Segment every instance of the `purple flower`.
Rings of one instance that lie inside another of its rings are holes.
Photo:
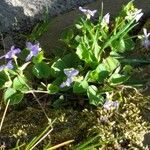
[[[77,74],[78,76],[79,71],[75,69],[71,68],[72,69],[64,69],[64,72],[67,77],[67,80],[60,85],[61,88],[64,88],[65,86],[69,87],[73,81],[73,79]]]
[[[93,17],[97,11],[98,10],[92,10],[94,11],[87,9],[85,9],[80,6],[79,9],[80,11],[84,13],[87,17],[89,20],[91,17],[92,16]]]
[[[144,34],[142,40],[142,45],[146,48],[148,48],[150,45],[150,40],[149,39],[150,33],[148,33],[146,28],[143,28],[143,32]]]
[[[134,13],[136,22],[138,22],[143,15],[142,10],[143,9],[140,9],[135,12]]]
[[[79,71],[75,69],[71,68],[72,69],[67,70],[69,69],[64,69],[64,73],[65,73],[67,77],[73,77],[77,75],[78,75]]]
[[[0,66],[0,71],[3,71],[5,69],[13,69],[12,59],[11,61],[10,59],[6,65],[4,65]]]
[[[124,18],[128,20],[133,20],[134,19],[137,23],[143,15],[142,10],[142,9],[137,10],[139,9],[135,10],[134,12],[130,11],[128,12],[126,17]]]
[[[39,52],[41,49],[39,46],[39,43],[35,44],[30,43],[32,42],[27,42],[26,45],[27,48],[30,52],[26,59],[26,61],[30,61],[33,56],[37,56]]]
[[[0,66],[0,71],[3,71],[5,69],[5,65],[1,65],[3,66]]]
[[[119,102],[117,101],[112,101],[106,100],[103,106],[104,109],[109,110],[114,109],[118,109],[119,105]]]
[[[22,51],[18,48],[14,48],[16,47],[12,46],[10,51],[7,53],[6,52],[5,58],[8,59],[12,59],[15,55],[20,53]]]
[[[108,12],[103,18],[102,22],[107,23],[105,24],[109,24],[110,18],[110,14]]]
[[[5,68],[9,69],[13,69],[13,67],[12,60],[8,61],[8,62],[5,67]]]
[[[16,47],[12,46],[10,51],[8,52],[4,55],[0,57],[0,59],[4,58],[7,59],[11,59],[15,57],[17,53],[18,54],[22,51],[18,48],[14,48]]]

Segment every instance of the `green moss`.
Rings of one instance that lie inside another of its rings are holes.
[[[53,125],[53,130],[49,138],[45,139],[45,141],[51,141],[52,145],[58,144],[65,141],[73,139],[75,140],[74,144],[77,144],[92,136],[96,134],[100,134],[100,142],[105,142],[104,149],[108,147],[120,147],[124,148],[128,147],[130,148],[143,147],[144,134],[148,133],[149,129],[149,121],[146,117],[150,112],[149,107],[150,109],[150,97],[138,97],[136,98],[131,98],[126,100],[125,104],[121,103],[118,111],[107,111],[102,108],[97,108],[89,110],[85,109],[81,111],[70,109],[46,109],[48,115],[52,120],[57,119]],[[18,138],[22,142],[29,142],[33,137],[38,135],[44,130],[47,125],[47,121],[42,111],[34,108],[29,107],[23,111],[15,111],[9,112],[6,117],[2,130],[1,137],[1,141],[5,141],[8,146],[13,147]]]

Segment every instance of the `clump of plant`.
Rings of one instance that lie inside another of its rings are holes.
[[[69,30],[63,34],[63,41],[68,45],[68,49],[60,58],[60,54],[51,60],[44,57],[44,52],[38,43],[26,42],[26,48],[22,50],[13,46],[12,46],[10,51],[0,58],[4,58],[6,63],[0,67],[0,87],[4,92],[4,100],[7,104],[8,100],[10,104],[16,104],[20,102],[26,94],[32,93],[34,97],[36,97],[35,93],[43,93],[59,95],[71,94],[73,93],[84,97],[88,96],[89,103],[97,106],[104,105],[105,109],[109,106],[116,108],[119,106],[119,97],[117,101],[113,101],[113,98],[116,93],[121,93],[127,81],[130,79],[133,67],[124,62],[123,53],[133,51],[135,43],[129,33],[138,23],[139,20],[143,14],[141,10],[135,8],[132,2],[129,2],[123,9],[116,19],[110,24],[110,15],[108,12],[104,17],[102,11],[97,22],[92,22],[91,19],[97,12],[97,10],[90,11],[79,6],[79,9],[86,15],[80,18],[79,22],[75,24],[75,28]],[[144,36],[141,36],[143,46],[148,47],[149,45],[149,34],[144,28]],[[37,79],[34,84],[35,78]]]

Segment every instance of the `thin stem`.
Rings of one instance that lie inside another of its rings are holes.
[[[74,142],[74,140],[70,140],[59,144],[47,149],[48,150],[56,150],[56,149],[69,144],[73,142]]]
[[[14,56],[14,61],[18,69],[19,66],[18,65],[17,58],[18,57]]]
[[[53,128],[47,132],[41,139],[40,137],[40,140],[31,147],[30,150],[34,149],[37,145],[49,135],[53,130]]]
[[[32,90],[30,92],[38,103],[40,106],[48,121],[49,122],[49,118],[48,115],[46,114],[46,112],[40,102],[36,95],[35,95],[35,91]],[[32,89],[26,84],[26,82],[24,81],[25,86],[26,85],[27,88],[29,89]],[[24,79],[23,79],[24,80]]]
[[[10,98],[7,102],[3,115],[0,123],[0,131],[1,133],[2,126],[6,115],[6,111],[7,112],[10,101]]]
[[[11,78],[7,70],[4,69],[4,71],[7,76],[9,81],[12,82]]]
[[[33,91],[35,93],[43,93],[48,94],[48,91],[35,90],[31,90],[24,93],[28,94],[31,93],[32,95]]]
[[[49,123],[49,118],[46,112],[41,104],[39,100],[33,91],[31,91],[31,92],[33,96],[40,106],[48,121]]]

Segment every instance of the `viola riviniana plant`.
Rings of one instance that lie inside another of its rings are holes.
[[[115,19],[110,22],[111,14],[108,13],[103,15],[101,11],[98,21],[92,22],[92,18],[96,13],[98,14],[97,10],[92,10],[79,7],[79,9],[83,15],[75,25],[74,28],[69,29],[61,39],[68,45],[68,50],[60,57],[58,59],[58,55],[50,60],[45,58],[43,50],[38,43],[27,42],[25,49],[21,50],[12,46],[10,51],[3,56],[0,57],[0,59],[5,59],[7,63],[0,67],[0,73],[1,81],[0,86],[4,91],[4,99],[6,103],[9,99],[11,104],[16,104],[20,102],[27,93],[33,92],[39,92],[60,95],[60,92],[62,95],[74,93],[89,99],[89,103],[93,105],[100,106],[108,110],[119,108],[120,101],[119,97],[114,102],[114,96],[119,92],[119,96],[122,90],[131,79],[132,67],[127,64],[123,64],[122,61],[124,58],[124,52],[131,52],[134,48],[135,44],[129,33],[138,23],[143,14],[142,11],[135,8],[132,2],[131,2],[126,5]],[[149,41],[149,34],[145,28],[142,38],[142,43],[146,48],[150,46]],[[41,79],[34,88],[32,80],[33,78]]]

